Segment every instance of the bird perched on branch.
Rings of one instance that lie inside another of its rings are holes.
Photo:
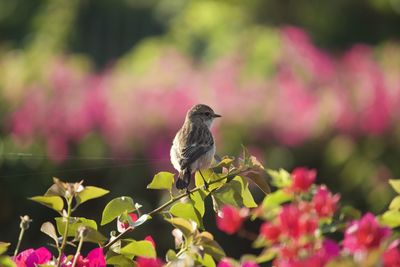
[[[209,168],[214,158],[216,148],[215,147],[214,139],[210,130],[211,125],[214,119],[222,116],[215,113],[208,105],[199,104],[192,107],[187,113],[183,126],[177,133],[174,139],[170,152],[171,161],[174,167],[179,173],[176,183],[176,189],[187,189],[189,185],[192,174],[199,170],[204,181],[201,171]]]

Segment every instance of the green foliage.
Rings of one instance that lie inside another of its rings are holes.
[[[69,227],[68,226],[67,236],[71,237],[75,237],[77,234],[79,228],[83,226],[89,227],[97,230],[97,224],[94,220],[88,219],[81,217],[73,217],[69,219],[68,223]],[[56,217],[55,220],[58,233],[61,235],[64,233],[67,221],[67,219],[63,217]]]
[[[0,242],[0,255],[4,254],[7,250],[10,245],[10,243],[2,242]]]
[[[46,222],[44,223],[43,223],[40,229],[40,231],[44,233],[53,239],[57,247],[59,246],[59,244],[57,235],[56,230],[54,226],[51,222]]]
[[[77,205],[79,205],[89,200],[103,196],[109,193],[109,191],[98,187],[92,186],[86,186],[85,188],[76,195],[76,199]]]
[[[174,174],[167,172],[158,172],[154,177],[152,181],[147,187],[149,189],[165,189],[171,191],[173,183],[174,183]]]
[[[109,202],[104,209],[102,214],[101,225],[105,225],[105,224],[109,223],[122,214],[128,212],[133,212],[136,208],[135,206],[132,198],[126,196],[122,196],[114,199]]]
[[[147,257],[151,258],[155,258],[156,256],[156,252],[154,248],[152,243],[146,240],[140,241],[131,240],[127,245],[121,248],[120,252],[121,254],[131,258],[137,256]]]
[[[289,187],[292,181],[291,180],[291,175],[287,171],[283,169],[279,169],[278,171],[272,170],[267,170],[267,173],[271,176],[272,180],[271,179],[271,184],[279,188]]]
[[[61,212],[64,207],[64,203],[61,197],[57,196],[33,196],[35,197],[31,197],[30,199],[43,205],[59,212]]]
[[[179,202],[175,204],[170,208],[170,213],[176,217],[178,217],[194,221],[198,224],[200,228],[203,228],[202,216],[201,215],[197,209],[195,208],[193,204],[189,203],[179,203]]]

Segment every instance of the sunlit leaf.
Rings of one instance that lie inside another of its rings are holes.
[[[395,191],[399,194],[400,194],[400,179],[391,179],[390,178],[389,183]]]
[[[192,204],[179,202],[175,204],[170,208],[170,213],[176,217],[178,217],[191,220],[195,222],[199,225],[199,227],[203,228],[201,214],[196,210]]]
[[[165,172],[160,172],[156,174],[151,182],[147,187],[149,189],[166,189],[170,191],[171,191],[173,183],[174,183],[174,175],[173,173]]]
[[[394,210],[399,210],[400,208],[400,196],[396,196],[391,202],[389,206],[389,209]]]
[[[209,267],[215,267],[216,265],[214,260],[213,260],[212,256],[206,253],[203,258],[201,257],[199,257],[199,263],[202,265],[200,266]]]
[[[0,256],[0,266],[3,267],[17,267],[17,265],[12,261],[11,257],[7,256]]]
[[[201,216],[202,217],[203,217],[205,213],[205,209],[204,200],[207,195],[203,190],[199,190],[191,194],[191,195],[190,199],[194,206]]]
[[[219,179],[223,177],[222,175],[221,177],[212,170],[210,169],[207,170],[202,170],[200,175],[199,171],[198,170],[195,174],[195,183],[196,187],[204,186],[204,182],[202,177],[203,176],[206,181],[206,182],[210,183],[211,182]],[[223,180],[213,183],[209,185],[208,190],[211,191],[221,186],[225,183],[226,183],[226,179],[223,179]]]
[[[278,190],[272,193],[271,193],[265,197],[262,203],[263,208],[266,209],[271,209],[276,207],[282,204],[291,200],[292,199],[292,195],[284,192],[283,190]]]
[[[92,228],[96,230],[97,230],[97,225],[95,221],[90,219],[88,219],[81,217],[71,217],[70,220],[68,229],[67,236],[71,237],[75,237],[79,228],[79,227],[84,226]],[[56,220],[56,224],[57,230],[60,235],[63,235],[65,230],[66,220],[65,222],[66,219],[62,217],[56,217],[55,220]]]
[[[109,265],[121,267],[134,267],[135,265],[133,261],[129,258],[123,255],[114,255],[116,256],[107,257],[107,261],[106,259],[107,265]]]
[[[108,193],[109,193],[109,191],[98,187],[92,186],[86,186],[81,192],[77,193],[76,197],[77,205],[81,204],[89,200],[103,196]]]
[[[241,195],[242,189],[241,183],[237,181],[233,180],[229,183],[225,184],[221,187],[216,190],[212,193],[213,198],[214,204],[218,208],[225,204],[229,204],[236,207],[242,207],[243,205],[243,199]]]
[[[260,255],[256,257],[255,261],[258,263],[264,263],[270,261],[275,258],[276,254],[277,254],[276,250],[269,248],[268,248],[264,250],[260,253]]]
[[[180,218],[165,218],[165,220],[172,224],[175,227],[182,231],[183,235],[187,238],[193,234],[196,230],[197,228],[197,224],[186,219]]]
[[[133,240],[130,242],[125,246],[121,248],[120,253],[129,257],[138,256],[151,258],[155,258],[156,256],[156,252],[154,248],[152,243],[146,240],[138,241]]]
[[[105,225],[105,224],[109,223],[125,212],[132,212],[136,209],[133,201],[132,198],[125,196],[121,196],[123,197],[116,198],[110,201],[106,206],[103,211],[102,216],[101,225]]]
[[[10,244],[11,243],[1,242],[0,243],[0,255],[6,252]]]
[[[251,208],[257,207],[257,205],[253,198],[253,197],[248,187],[249,184],[248,184],[247,180],[246,180],[239,176],[237,176],[232,180],[237,181],[241,184],[241,198],[242,196],[244,206]]]
[[[390,211],[386,211],[380,218],[381,223],[393,228],[400,226],[400,211],[394,210],[388,210]]]
[[[63,208],[64,207],[64,203],[62,198],[58,196],[35,196],[30,198],[30,200],[32,200],[41,204],[45,206],[60,212]]]
[[[291,185],[292,181],[290,173],[283,169],[279,169],[279,171],[272,170],[268,169],[267,172],[271,177],[272,179],[271,183],[275,186],[279,188],[289,187]]]
[[[53,239],[58,246],[58,238],[56,232],[56,230],[54,226],[51,222],[46,222],[44,223],[43,223],[40,229],[40,231],[44,233]]]

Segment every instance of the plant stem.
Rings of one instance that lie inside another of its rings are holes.
[[[175,197],[153,210],[148,213],[147,214],[151,216],[161,211],[167,207],[171,205],[177,201],[189,195],[202,189],[203,189],[203,185],[194,188],[185,193],[183,193]],[[129,227],[126,229],[117,236],[112,240],[107,243],[107,244],[102,248],[106,250],[128,233],[132,231],[134,229],[131,227]],[[232,173],[229,173],[225,176],[210,182],[207,184],[209,185],[217,183],[225,179],[229,179],[233,178],[243,172],[245,170],[243,170]]]
[[[25,229],[21,227],[21,229],[19,235],[18,242],[14,252],[14,258],[17,255],[22,241],[25,230]]]
[[[61,265],[61,260],[64,249],[66,245],[68,230],[69,226],[69,222],[71,213],[72,197],[71,196],[68,200],[67,198],[67,215],[65,219],[64,217],[65,221],[66,219],[64,232],[62,237],[63,237],[59,252],[59,256],[57,262],[57,267],[60,267]]]
[[[80,239],[78,245],[77,250],[75,254],[73,262],[71,267],[75,267],[78,257],[79,257],[83,242],[83,238],[84,239],[82,234],[80,234]]]

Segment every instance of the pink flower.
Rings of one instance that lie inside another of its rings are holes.
[[[287,235],[295,238],[299,237],[300,233],[299,225],[299,221],[301,214],[301,213],[297,206],[293,205],[287,205],[282,208],[282,209],[279,215],[279,222],[281,231]]]
[[[138,257],[136,261],[136,266],[139,267],[159,267],[163,266],[164,263],[159,259],[157,258],[152,258]]]
[[[313,205],[316,211],[320,217],[331,217],[334,213],[336,211],[338,200],[339,202],[340,196],[336,194],[334,195],[325,187],[327,186],[321,186],[319,187],[318,187],[317,191],[312,200]]]
[[[120,233],[124,231],[130,226],[129,222],[125,220],[126,221],[120,221],[120,218],[118,218],[117,223],[117,228],[119,233],[120,231]],[[129,213],[128,215],[129,215],[131,220],[133,221],[131,222],[136,222],[138,218],[138,216],[134,213]]]
[[[314,182],[316,178],[316,171],[313,169],[309,169],[302,167],[298,167],[293,170],[291,175],[292,175],[293,180],[290,189],[293,192],[299,193],[300,192],[306,192]]]
[[[267,222],[266,222],[262,224],[260,230],[260,235],[266,239],[267,240],[273,242],[275,242],[279,239],[281,231],[279,227],[271,223]]]
[[[45,247],[41,247],[37,249],[28,249],[20,253],[15,257],[13,259],[15,263],[16,263],[18,267],[34,267],[40,264],[45,264],[52,259],[52,255],[49,250],[48,251]]]
[[[88,261],[89,262],[88,267],[104,267],[106,266],[106,262],[105,257],[103,253],[103,249],[101,248],[95,248],[89,252],[86,258]],[[82,267],[84,267],[83,265]]]
[[[218,263],[217,267],[233,267],[233,265],[230,259],[228,258],[224,258]]]
[[[382,241],[390,235],[391,231],[388,227],[384,227],[379,225],[376,219],[373,214],[367,212],[361,219],[357,221],[353,221],[346,229],[343,244],[344,248],[353,253],[359,252],[363,252],[370,249],[379,247]]]
[[[383,257],[383,266],[386,267],[399,267],[400,265],[400,239],[397,239],[391,243],[386,251],[384,252]]]
[[[238,210],[238,209],[234,207],[229,205],[225,205],[218,214],[217,219],[217,227],[222,231],[229,234],[232,234],[237,232],[241,226],[244,220],[244,219],[247,215],[247,210]]]

